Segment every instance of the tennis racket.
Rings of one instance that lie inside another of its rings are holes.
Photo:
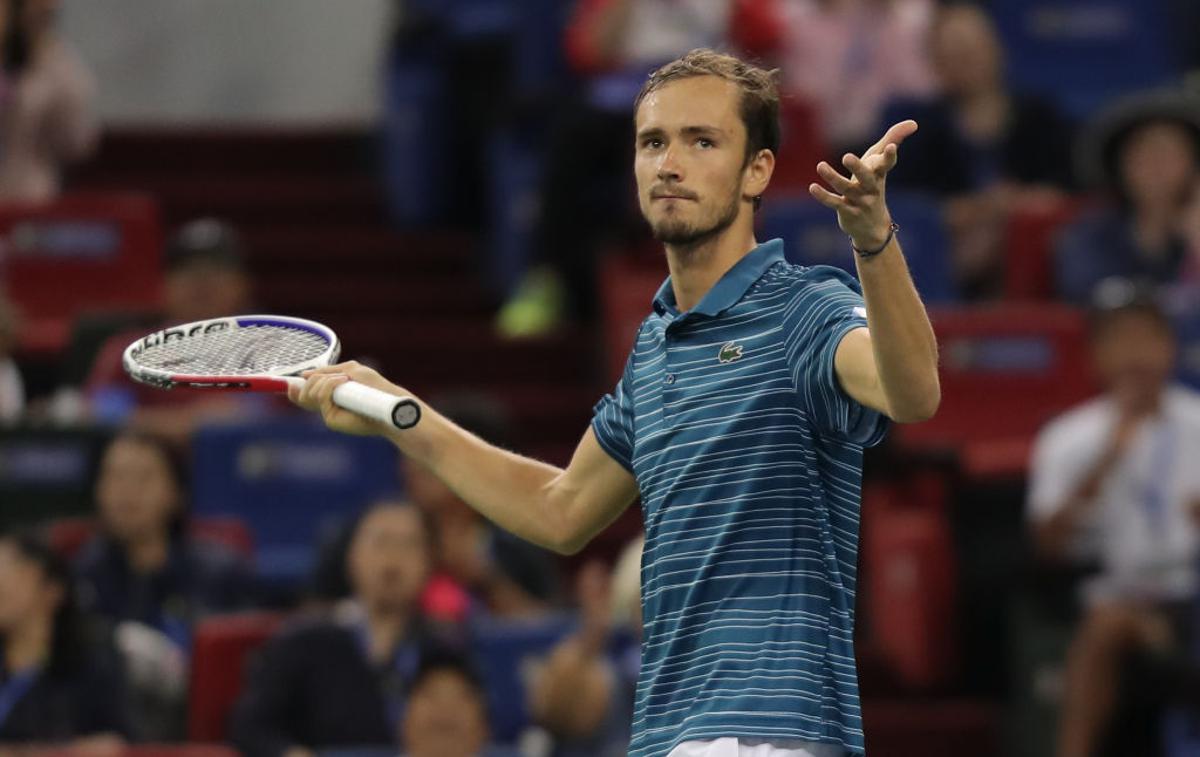
[[[123,354],[123,367],[134,380],[163,389],[182,387],[285,393],[290,385],[302,386],[305,380],[298,376],[304,371],[331,365],[337,361],[341,345],[335,333],[324,325],[304,319],[270,315],[247,315],[193,322],[158,331],[132,343]],[[354,382],[346,382],[334,389],[332,400],[340,407],[404,430],[416,426],[421,414],[418,403],[410,397],[400,397]]]

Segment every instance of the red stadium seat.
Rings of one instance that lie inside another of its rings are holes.
[[[666,277],[665,264],[647,264],[627,255],[611,254],[604,257],[600,274],[601,296],[605,327],[604,341],[606,374],[609,386],[614,386],[621,376],[639,325],[650,312],[655,293]]]
[[[1053,250],[1056,232],[1078,214],[1083,203],[1070,197],[1060,201],[1017,208],[1009,217],[1006,227],[1005,276],[1005,297],[1011,300],[1050,300],[1054,294]]]
[[[1049,419],[1094,394],[1084,315],[1076,309],[1061,305],[1012,304],[967,308],[932,309],[930,314],[940,344],[942,403],[937,415],[926,423],[897,425],[891,435],[900,451],[956,457],[969,475],[984,476],[1018,474],[1024,471],[1032,438]]]
[[[910,696],[900,699],[864,699],[862,704],[864,729],[873,754],[901,757],[994,757],[1015,752],[1004,751],[1004,709],[1001,703],[992,700],[938,699],[914,701]]]
[[[241,690],[247,657],[277,631],[285,617],[282,613],[260,612],[210,618],[200,622],[195,629],[189,689],[188,740],[203,742],[221,741],[225,739],[229,714]]]
[[[863,495],[863,551],[864,607],[870,647],[877,651],[888,669],[906,688],[927,689],[947,682],[957,669],[955,621],[956,565],[949,525],[946,518],[944,481],[935,473],[928,472],[902,484],[876,484],[867,486]]]
[[[253,537],[245,523],[236,517],[228,516],[191,517],[189,529],[192,536],[199,539],[224,545],[245,559],[252,560],[254,555]],[[68,517],[54,520],[46,525],[46,536],[52,548],[67,559],[74,559],[95,533],[97,524],[92,517]]]
[[[211,515],[202,517],[198,516],[190,518],[190,533],[195,538],[224,545],[249,561],[254,559],[254,547],[253,536],[247,524],[239,517]]]
[[[66,345],[72,321],[84,311],[100,309],[139,311],[159,306],[162,280],[160,258],[161,238],[158,208],[152,199],[139,194],[77,194],[46,205],[0,205],[0,242],[2,249],[0,272],[8,296],[19,306],[27,320],[20,348],[33,352],[56,352]]]
[[[47,540],[50,546],[60,555],[69,560],[73,560],[94,535],[96,527],[95,521],[88,517],[68,517],[57,519],[46,525],[45,530]]]
[[[807,195],[807,186],[817,179],[816,164],[827,157],[827,149],[815,108],[806,101],[792,97],[784,97],[780,104],[780,115],[782,130],[781,146],[771,184],[772,193],[789,190]]]

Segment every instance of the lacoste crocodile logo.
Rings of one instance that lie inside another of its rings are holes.
[[[719,362],[723,364],[732,362],[743,358],[743,347],[731,341],[721,346],[718,355]]]

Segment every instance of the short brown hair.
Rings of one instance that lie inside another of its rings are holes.
[[[780,99],[775,79],[779,69],[764,69],[730,55],[704,48],[692,50],[681,57],[664,65],[650,74],[634,101],[634,117],[645,97],[673,81],[700,76],[715,76],[738,85],[741,91],[740,114],[747,131],[745,159],[747,164],[760,150],[767,149],[778,155],[780,140],[780,125],[779,121]],[[755,197],[754,208],[759,206],[760,198]]]
[[[699,76],[714,76],[736,83],[742,91],[740,114],[747,130],[747,160],[764,148],[777,153],[780,141],[779,108],[780,99],[775,79],[779,69],[766,70],[732,56],[707,49],[694,49],[678,59],[666,64],[650,74],[634,101],[634,115],[647,95],[676,80]]]

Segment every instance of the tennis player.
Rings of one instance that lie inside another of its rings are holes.
[[[635,171],[641,211],[665,248],[669,275],[655,297],[618,386],[596,405],[594,418],[565,470],[488,445],[426,407],[419,426],[399,433],[338,408],[330,400],[334,387],[350,378],[400,395],[407,392],[366,368],[350,362],[314,372],[291,399],[322,414],[328,427],[350,433],[387,435],[403,452],[426,465],[468,503],[499,526],[560,553],[574,554],[641,495],[646,538],[641,570],[644,640],[629,754],[635,757],[823,757],[865,752],[852,641],[863,448],[882,440],[889,420],[915,423],[933,416],[940,399],[935,336],[909,274],[885,200],[885,177],[897,161],[898,147],[918,127],[912,120],[896,124],[862,156],[845,155],[843,174],[822,161],[810,193],[835,212],[857,266],[857,279],[835,268],[789,265],[780,240],[756,243],[752,218],[772,175],[779,138],[778,97],[772,73],[723,54],[698,49],[652,73],[637,99]]]

